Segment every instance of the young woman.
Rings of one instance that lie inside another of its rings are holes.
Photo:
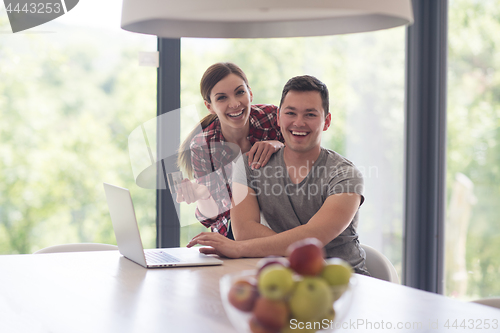
[[[179,166],[184,169],[190,178],[194,175],[195,181],[184,180],[177,194],[177,202],[197,203],[196,217],[202,224],[223,235],[233,239],[232,233],[230,229],[231,187],[230,164],[240,153],[247,153],[249,164],[254,168],[259,168],[265,165],[273,153],[283,146],[283,139],[277,124],[277,107],[272,105],[252,105],[253,95],[244,72],[236,65],[232,63],[216,63],[208,68],[201,79],[200,88],[204,103],[210,114],[201,120],[199,127],[193,131],[181,145],[179,153]]]

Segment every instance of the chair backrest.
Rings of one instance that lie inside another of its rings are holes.
[[[365,262],[368,272],[374,277],[383,280],[399,284],[400,282],[396,270],[388,258],[384,256],[381,252],[369,246],[364,244],[360,244],[366,253],[366,262]]]
[[[33,253],[35,254],[52,253],[63,252],[76,252],[97,251],[101,251],[118,250],[118,247],[115,245],[96,243],[73,243],[71,244],[65,244],[52,246],[44,248]]]
[[[494,307],[500,309],[500,298],[482,298],[484,299],[479,299],[471,301],[471,302],[489,306]]]

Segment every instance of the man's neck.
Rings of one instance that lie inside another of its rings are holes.
[[[287,168],[288,174],[293,183],[298,184],[306,177],[321,153],[321,147],[319,146],[306,152],[299,152],[288,149],[285,144],[283,155],[285,164]]]

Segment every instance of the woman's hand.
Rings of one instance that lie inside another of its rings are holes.
[[[193,246],[197,244],[210,247],[204,247],[200,248],[200,252],[206,254],[216,254],[222,257],[235,258],[239,258],[241,257],[239,249],[239,242],[231,240],[224,236],[218,233],[212,232],[203,232],[194,237],[187,245],[188,248]]]
[[[280,149],[284,144],[279,141],[273,140],[271,141],[264,141],[256,142],[252,147],[247,153],[249,166],[253,169],[258,169],[266,165],[272,155]]]
[[[189,204],[196,202],[199,200],[206,200],[210,198],[210,193],[207,187],[203,185],[199,184],[195,181],[189,181],[186,177],[181,183],[177,191],[177,196],[176,200],[178,203],[185,202]]]

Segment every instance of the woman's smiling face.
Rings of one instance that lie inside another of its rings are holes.
[[[242,78],[235,74],[231,73],[223,79],[218,82],[212,89],[210,95],[211,102],[204,101],[209,112],[217,114],[218,117],[221,123],[222,128],[229,127],[236,129],[240,129],[247,126],[250,113],[250,109],[253,96],[251,91]]]

